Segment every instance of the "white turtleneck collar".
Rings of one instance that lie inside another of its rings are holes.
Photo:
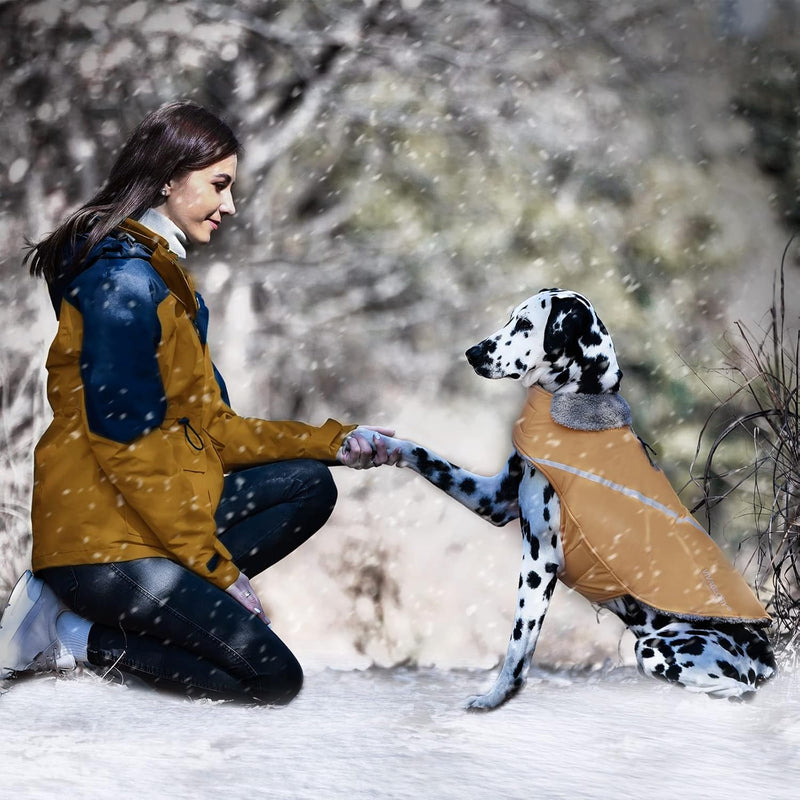
[[[180,258],[185,259],[187,238],[184,232],[170,219],[155,209],[149,208],[137,218],[137,221],[167,241],[169,249]]]

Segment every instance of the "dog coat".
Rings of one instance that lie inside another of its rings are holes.
[[[512,432],[515,448],[546,476],[561,500],[561,532],[565,564],[559,579],[595,603],[630,594],[650,607],[684,618],[769,623],[769,615],[741,576],[681,502],[662,471],[652,464],[641,442],[631,428],[628,404],[618,395],[552,395],[535,385],[529,390],[523,411]]]

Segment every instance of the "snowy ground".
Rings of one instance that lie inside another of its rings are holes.
[[[199,800],[226,797],[377,799],[381,798],[568,798],[663,799],[741,797],[796,798],[800,779],[800,675],[781,675],[749,705],[710,700],[638,677],[630,667],[620,667],[605,673],[536,672],[523,693],[499,710],[486,714],[465,713],[459,703],[490,680],[490,672],[425,669],[309,670],[302,694],[287,708],[274,709],[175,699],[143,689],[104,683],[91,674],[68,678],[38,677],[15,683],[0,700],[0,783],[3,797],[21,800],[55,797],[124,796]]]
[[[304,690],[288,708],[271,709],[179,700],[139,688],[103,682],[90,673],[67,678],[39,677],[12,683],[0,700],[0,800],[121,796],[160,800],[258,800],[337,800],[525,798],[696,800],[728,797],[797,798],[800,784],[800,673],[782,674],[747,705],[709,700],[639,677],[632,667],[632,637],[610,613],[598,615],[581,597],[558,587],[537,649],[536,663],[562,667],[535,671],[525,690],[503,708],[487,714],[465,713],[461,706],[466,697],[489,688],[494,672],[486,669],[504,653],[513,620],[519,562],[519,528],[493,529],[408,474],[379,470],[366,475],[336,471],[341,498],[332,522],[308,544],[254,581],[277,630],[307,669]],[[405,659],[438,667],[356,669],[372,663],[392,664]],[[469,455],[469,443],[444,443],[457,459]],[[437,431],[420,427],[419,437],[436,445]],[[499,451],[480,460],[501,465],[504,455]]]

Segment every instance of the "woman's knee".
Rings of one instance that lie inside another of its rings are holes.
[[[263,672],[249,681],[249,689],[254,699],[264,704],[287,704],[297,696],[302,688],[304,676],[301,665],[289,650],[285,648],[285,652],[278,654],[273,653],[264,660],[267,667]]]
[[[338,498],[338,491],[330,470],[326,465],[320,462],[311,460],[302,461],[304,473],[303,478],[313,493],[323,504],[327,504],[332,508]]]
[[[319,518],[319,527],[326,521],[332,512],[338,498],[338,491],[330,470],[326,465],[320,462],[311,460],[304,460],[295,463],[295,478],[303,483],[304,489],[306,510],[315,512]]]

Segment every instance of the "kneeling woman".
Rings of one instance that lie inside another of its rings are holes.
[[[235,213],[232,192],[240,147],[228,125],[198,105],[178,102],[151,113],[130,137],[100,192],[31,250],[31,272],[46,278],[59,325],[47,362],[49,398],[55,417],[36,448],[33,505],[33,570],[19,579],[0,622],[0,677],[26,671],[73,668],[77,662],[128,671],[153,684],[197,696],[235,698],[268,703],[288,702],[301,689],[302,671],[296,659],[271,628],[247,577],[260,573],[295,549],[327,521],[337,496],[326,462],[362,468],[392,461],[379,438],[329,419],[321,428],[298,422],[242,418],[231,410],[224,383],[212,363],[206,342],[209,313],[182,265],[186,245],[207,243],[226,216]]]

